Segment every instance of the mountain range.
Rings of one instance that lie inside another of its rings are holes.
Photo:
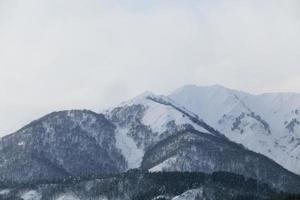
[[[201,87],[190,85],[178,89],[169,95],[158,95],[148,92],[110,108],[101,113],[85,110],[76,110],[53,112],[31,123],[14,133],[0,139],[0,181],[8,185],[35,183],[42,183],[61,180],[71,177],[96,177],[123,173],[128,170],[136,168],[153,173],[162,172],[203,172],[209,174],[220,171],[233,173],[265,183],[276,190],[297,193],[300,189],[300,94],[284,93],[254,95],[220,86]]]

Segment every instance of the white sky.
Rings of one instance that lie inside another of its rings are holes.
[[[275,91],[287,91],[300,92],[300,1],[294,0],[153,0],[0,0],[0,135],[9,133],[19,128],[26,123],[54,110],[77,108],[85,108],[97,110],[132,97],[146,90],[162,93],[167,93],[185,84],[194,84],[203,85],[218,84],[255,93]]]

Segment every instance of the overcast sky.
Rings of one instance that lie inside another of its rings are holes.
[[[275,91],[285,91],[300,92],[300,0],[294,0],[155,0],[8,0],[0,0],[0,134],[6,134],[19,128],[26,123],[51,111],[74,108],[85,108],[97,110],[130,98],[146,90],[166,94],[177,88],[186,84],[208,85],[218,84],[255,93]]]

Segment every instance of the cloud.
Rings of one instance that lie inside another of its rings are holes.
[[[300,47],[299,1],[295,0],[279,1],[266,1],[250,0],[240,1],[228,0],[199,1],[193,0],[181,1],[177,0],[149,1],[127,0],[110,1],[106,0],[30,0],[26,1],[18,0],[5,1],[0,0],[0,133],[6,133],[15,129],[35,118],[53,110],[76,108],[87,108],[98,110],[148,90],[160,93],[167,93],[181,85],[193,83],[203,85],[219,83],[234,88],[256,92],[275,91],[279,90],[300,92],[299,81],[293,74],[300,74]]]

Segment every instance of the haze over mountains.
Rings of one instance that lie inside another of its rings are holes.
[[[234,173],[266,183],[272,188],[289,192],[300,192],[300,95],[283,93],[255,95],[233,90],[220,86],[201,87],[189,85],[178,89],[168,96],[158,95],[148,92],[106,110],[101,113],[85,110],[76,110],[53,112],[29,124],[13,134],[0,138],[0,181],[18,184],[55,181],[71,177],[94,177],[122,173],[128,170],[138,168],[144,171],[155,172],[186,172],[200,172],[211,173],[221,171]]]

